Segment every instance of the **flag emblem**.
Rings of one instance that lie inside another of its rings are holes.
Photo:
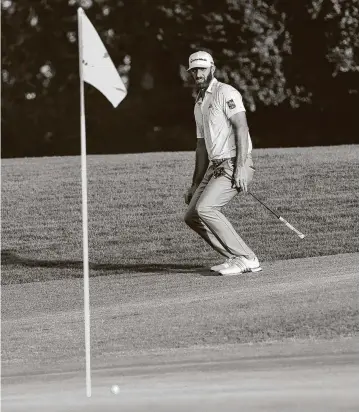
[[[233,109],[236,108],[236,105],[233,99],[229,99],[231,100],[227,101],[227,106],[228,104],[229,109]]]

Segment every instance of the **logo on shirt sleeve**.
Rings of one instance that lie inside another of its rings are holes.
[[[236,105],[233,99],[229,99],[231,100],[227,101],[227,106],[228,104],[229,109],[235,109],[236,107]]]

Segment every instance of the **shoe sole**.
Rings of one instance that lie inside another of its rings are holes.
[[[222,276],[236,276],[241,275],[247,273],[256,273],[262,271],[262,268],[260,267],[256,267],[258,268],[253,268],[245,272],[236,273],[226,274],[222,274],[221,272],[217,272]]]
[[[216,269],[210,268],[210,271],[215,272],[220,272],[218,271],[222,270],[226,268]]]

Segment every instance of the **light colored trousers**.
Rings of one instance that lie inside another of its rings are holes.
[[[233,188],[231,179],[226,176],[220,176],[216,178],[213,175],[215,168],[211,162],[202,181],[195,192],[191,200],[184,218],[186,224],[196,232],[215,250],[226,257],[243,256],[250,259],[256,256],[235,230],[231,224],[221,212],[221,208],[228,204],[239,192],[234,186]],[[247,170],[248,184],[252,181],[254,173],[253,161],[250,154],[247,158],[245,166]],[[234,164],[232,160],[227,160],[219,166],[224,168],[225,172],[233,177]]]

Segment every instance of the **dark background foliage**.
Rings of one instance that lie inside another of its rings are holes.
[[[78,53],[76,8],[81,5],[99,33],[128,87],[128,96],[115,110],[93,86],[85,85],[88,153],[112,153],[167,150],[192,150],[195,145],[192,87],[186,69],[189,54],[200,49],[211,51],[216,62],[218,79],[232,84],[242,93],[247,109],[251,133],[256,147],[313,146],[359,142],[359,126],[355,118],[359,107],[359,8],[357,0],[81,0],[2,0],[2,157],[57,155],[76,155],[80,153]]]

